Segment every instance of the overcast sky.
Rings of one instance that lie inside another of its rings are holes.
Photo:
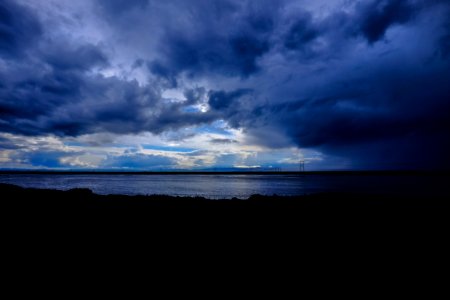
[[[444,0],[314,0],[247,0],[0,0],[0,168],[117,169],[155,170],[225,168],[279,168],[294,170],[301,159],[309,170],[362,169],[429,169],[450,168],[450,1]]]

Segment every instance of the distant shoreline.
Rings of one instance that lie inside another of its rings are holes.
[[[79,171],[75,170],[66,171],[60,170],[0,170],[0,174],[9,175],[7,174],[52,175],[353,175],[357,176],[372,175],[409,175],[432,176],[450,176],[450,170],[431,171],[421,170],[412,170],[408,171],[404,170],[396,170],[388,171],[384,170],[350,171],[305,171],[301,172],[297,171],[98,171],[92,170],[88,171],[82,170]]]

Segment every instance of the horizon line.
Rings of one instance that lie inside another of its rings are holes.
[[[116,175],[126,174],[133,175],[196,175],[207,175],[211,174],[226,175],[240,174],[245,175],[296,175],[319,174],[384,174],[431,174],[445,174],[450,175],[450,170],[431,170],[419,169],[403,170],[399,169],[395,170],[331,170],[291,171],[281,171],[241,170],[219,170],[215,171],[209,170],[176,170],[154,171],[132,170],[69,170],[47,169],[43,170],[29,169],[0,169],[0,174],[61,174],[65,175],[76,174]]]

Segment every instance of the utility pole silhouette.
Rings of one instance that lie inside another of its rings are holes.
[[[301,172],[305,172],[305,161],[303,160],[302,159],[299,163],[299,171]]]

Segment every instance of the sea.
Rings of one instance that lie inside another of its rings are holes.
[[[0,183],[12,184],[28,188],[33,188],[67,190],[75,188],[87,188],[98,194],[147,195],[198,196],[214,199],[229,199],[233,198],[246,199],[254,194],[288,196],[306,195],[319,193],[338,192],[365,193],[390,195],[415,196],[435,196],[450,195],[450,179],[449,175],[409,174],[361,174],[357,173],[315,174],[177,174],[78,174],[0,174]]]

